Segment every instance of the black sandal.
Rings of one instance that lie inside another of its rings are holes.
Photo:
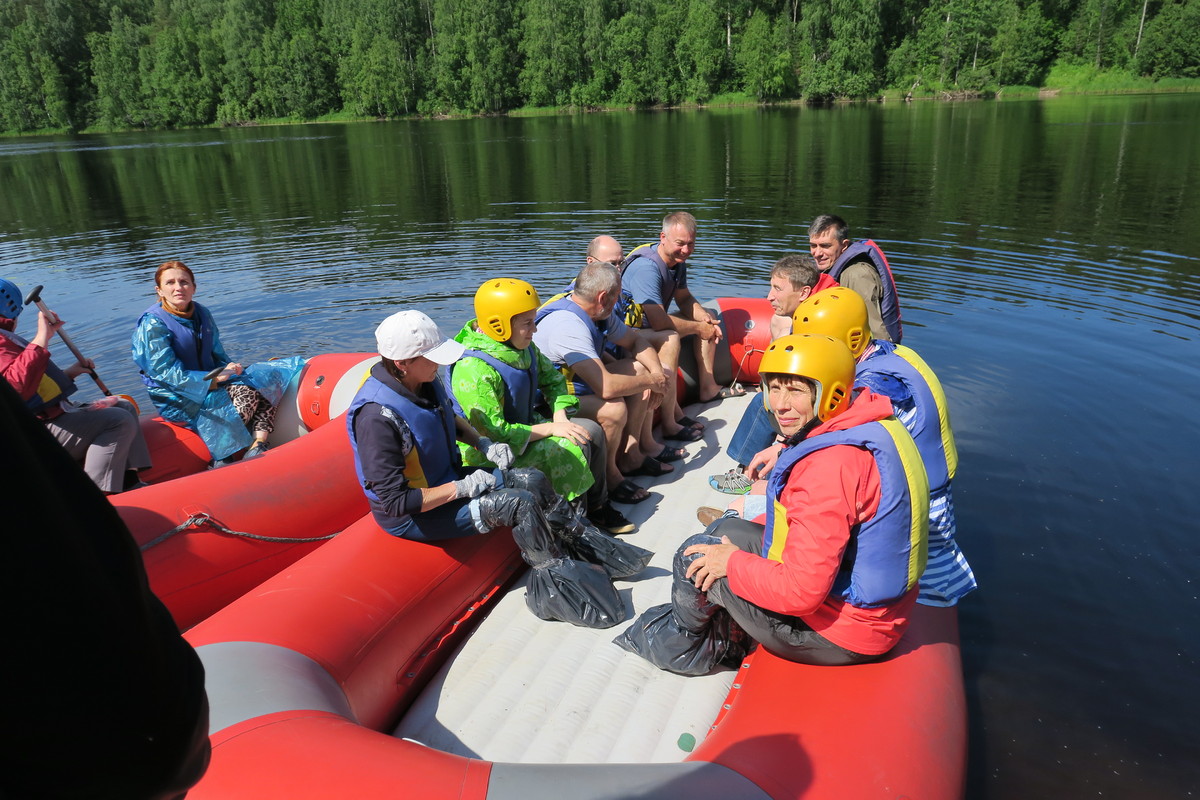
[[[624,473],[628,477],[645,476],[654,477],[658,477],[674,471],[672,467],[665,465],[656,459],[648,456],[637,469]]]
[[[609,499],[612,501],[627,504],[635,504],[644,501],[650,497],[649,491],[630,480],[624,480],[614,488],[610,488],[609,493]],[[639,496],[639,491],[644,493]]]
[[[667,446],[654,458],[657,460],[664,463],[674,462],[682,460],[687,457],[687,449],[680,447],[678,448]]]

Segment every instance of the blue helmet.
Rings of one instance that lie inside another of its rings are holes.
[[[0,316],[16,320],[24,308],[23,297],[18,287],[10,281],[0,278]]]

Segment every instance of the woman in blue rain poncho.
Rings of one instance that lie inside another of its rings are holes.
[[[153,402],[164,419],[197,431],[216,463],[233,461],[244,450],[246,458],[264,453],[274,424],[275,410],[287,387],[303,366],[304,359],[295,357],[244,366],[231,360],[223,348],[215,321],[208,309],[191,299],[197,286],[192,271],[180,261],[167,261],[154,273],[158,302],[142,314],[132,338],[132,353]],[[225,368],[212,380],[205,376],[221,364]]]

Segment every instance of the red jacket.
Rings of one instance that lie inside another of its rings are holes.
[[[835,446],[810,454],[795,465],[779,500],[788,511],[789,532],[782,562],[775,562],[745,551],[732,554],[728,563],[729,587],[739,596],[769,610],[798,617],[828,640],[855,653],[875,655],[887,652],[902,636],[918,591],[915,587],[897,602],[877,608],[858,608],[830,595],[852,528],[876,514],[881,494],[879,472],[871,452],[854,446]],[[885,419],[893,413],[889,399],[864,389],[844,413],[817,426],[810,435],[847,429],[860,424]]]
[[[32,342],[23,348],[5,336],[0,335],[0,373],[4,378],[17,392],[23,401],[28,401],[35,393],[50,361],[50,354],[48,350]],[[12,332],[15,327],[15,320],[0,317],[0,329]]]

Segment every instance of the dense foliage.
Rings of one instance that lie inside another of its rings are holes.
[[[183,126],[277,118],[310,119],[333,113],[386,117],[416,113],[495,112],[526,106],[654,105],[707,100],[723,93],[738,93],[762,100],[867,97],[888,88],[914,94],[992,92],[1008,85],[1041,86],[1051,68],[1154,78],[1200,78],[1200,0],[193,0],[5,0],[0,5],[0,129],[12,131]]]

